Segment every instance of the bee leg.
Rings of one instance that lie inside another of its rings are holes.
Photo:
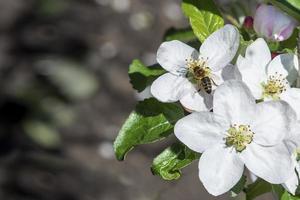
[[[201,88],[197,89],[196,90],[195,92],[194,90],[194,94],[199,93],[201,90]]]
[[[213,79],[210,79],[215,86],[219,86],[218,83],[217,85]]]

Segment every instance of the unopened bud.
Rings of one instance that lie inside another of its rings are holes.
[[[254,29],[256,33],[260,36],[265,38],[270,41],[282,41],[288,39],[292,34],[294,29],[297,24],[296,20],[279,10],[275,7],[271,5],[261,4],[257,9],[254,18]]]
[[[249,16],[247,16],[247,18],[246,16],[243,24],[243,27],[247,29],[253,29],[253,25],[254,21],[253,17]]]
[[[273,59],[280,54],[276,52],[272,52],[271,55],[272,60]]]

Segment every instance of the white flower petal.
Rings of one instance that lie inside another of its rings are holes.
[[[295,195],[296,190],[299,183],[298,178],[298,174],[297,176],[296,169],[298,172],[299,168],[299,165],[297,161],[297,156],[293,151],[292,158],[292,159],[294,167],[293,172],[291,176],[286,182],[281,185],[287,190],[294,195]]]
[[[208,65],[213,71],[217,71],[221,69],[227,65],[233,59],[236,54],[237,50],[239,46],[239,38],[240,36],[238,31],[234,26],[230,25],[225,25],[224,27],[216,31],[209,36],[204,42],[200,48],[200,56],[205,57],[203,58],[208,58]]]
[[[211,195],[217,196],[223,194],[233,188],[240,179],[243,173],[244,165],[237,154],[229,148],[225,148],[220,145],[211,148],[205,151],[202,155],[199,162],[199,177],[204,186]]]
[[[300,147],[300,121],[297,121],[295,124],[294,123],[291,131],[290,134],[287,135],[284,141],[286,145],[289,149],[290,152],[293,153],[294,153],[297,148]]]
[[[212,73],[211,73],[210,77],[212,81],[212,90],[214,90],[218,87],[217,86],[221,85],[224,81],[223,76],[222,78],[222,74],[223,70],[227,67],[223,68],[222,70],[216,71]]]
[[[249,170],[249,174],[251,182],[255,182],[258,178],[257,176],[250,171]]]
[[[282,185],[284,188],[292,194],[295,195],[295,193],[299,183],[298,181],[298,177],[295,171],[290,178],[284,183]]]
[[[198,58],[198,52],[193,48],[184,43],[177,40],[172,40],[174,41],[165,42],[161,44],[157,52],[157,62],[165,69],[170,72],[174,74],[178,74],[178,70],[179,71],[186,68],[186,59],[193,58]]]
[[[266,102],[258,103],[256,107],[255,117],[252,117],[255,119],[252,124],[250,124],[251,128],[254,133],[253,141],[258,144],[266,146],[270,146],[275,145],[282,142],[282,141],[291,131],[293,126],[296,121],[296,114],[292,109],[286,102],[282,101],[270,101]]]
[[[278,145],[270,147],[263,147],[253,142],[248,145],[246,149],[240,154],[247,168],[253,173],[257,176],[273,184],[279,184],[283,183],[288,180],[288,179],[292,174],[293,164],[290,153],[284,144],[282,143]]]
[[[238,79],[236,75],[236,66],[232,65],[233,64],[229,64],[222,69],[218,71],[216,71],[211,74],[211,78],[213,83],[212,86],[213,90],[214,90],[225,81],[232,80],[236,80]]]
[[[197,93],[196,89],[194,92],[191,92],[185,95],[180,99],[180,103],[186,108],[189,110],[194,111],[199,111],[197,112],[203,111],[207,111],[211,109],[212,109],[212,95],[206,93],[201,91]]]
[[[229,64],[224,68],[223,68],[221,72],[221,76],[223,80],[223,81],[232,80],[236,80],[239,78],[237,77],[235,71],[236,73],[237,67],[235,65]]]
[[[229,120],[230,124],[249,124],[252,120],[253,116],[255,116],[255,100],[247,86],[243,82],[234,80],[230,80],[225,82],[216,89],[214,95],[213,110],[216,114],[221,116],[225,119]]]
[[[176,137],[183,143],[193,150],[201,153],[211,146],[219,143],[219,144],[223,142],[222,137],[222,131],[224,131],[226,126],[222,119],[218,117],[212,113],[208,112],[195,112],[179,120],[176,124],[174,128],[174,132]]]
[[[300,174],[300,165],[299,161],[297,161],[296,166],[295,168],[298,174]]]
[[[245,56],[247,59],[251,60],[251,62],[259,67],[260,67],[264,68],[271,60],[271,54],[268,46],[264,39],[260,38],[258,38],[258,39],[248,46],[246,50]]]
[[[269,64],[267,68],[267,72],[268,76],[273,75],[277,74],[275,73],[282,74],[283,77],[287,77],[288,73],[289,72],[285,69],[285,65],[293,63],[293,57],[289,56],[287,57],[288,54],[283,54],[276,56]],[[290,59],[292,60],[288,60],[288,58]]]
[[[267,66],[256,65],[258,64],[253,63],[250,59],[244,58],[241,56],[239,56],[237,62],[237,71],[238,71],[236,76],[239,80],[239,76],[243,82],[247,85],[256,99],[260,99],[262,96],[262,92],[263,92],[262,88],[261,83],[267,80],[266,67]]]
[[[167,73],[162,75],[153,82],[151,86],[151,92],[154,97],[163,102],[173,102],[177,101],[183,96],[187,93],[193,91],[194,87],[186,78],[179,76],[174,75],[170,73]]]
[[[268,70],[269,71],[273,69],[273,72],[277,70],[274,70],[274,69],[279,68],[277,71],[281,71],[279,72],[282,73],[286,76],[287,76],[287,80],[289,81],[290,85],[292,85],[296,82],[298,74],[298,59],[296,55],[292,54],[280,54],[273,59],[269,65]],[[270,66],[272,65],[273,67]]]
[[[293,108],[297,115],[297,118],[300,119],[300,89],[298,88],[291,88],[281,94],[280,98],[284,101],[285,101]]]

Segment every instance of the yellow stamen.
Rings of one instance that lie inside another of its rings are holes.
[[[242,152],[245,148],[246,150],[247,145],[251,143],[252,142],[254,133],[251,130],[249,125],[236,125],[236,124],[232,126],[227,130],[227,137],[225,138],[226,144],[229,147],[233,147],[235,148],[237,152]]]
[[[266,83],[261,83],[262,88],[263,86],[263,91],[262,98],[270,98],[274,100],[276,100],[280,99],[280,96],[283,91],[285,91],[288,84],[287,80],[284,78],[283,78],[282,74],[278,74],[276,71],[275,75],[270,75]]]
[[[207,65],[207,61],[203,59],[198,59],[188,58],[190,59],[186,59],[188,71],[187,77],[190,78],[197,80],[200,80],[205,77],[209,77],[211,74],[211,70]]]

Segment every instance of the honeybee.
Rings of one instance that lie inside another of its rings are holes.
[[[212,85],[213,81],[210,77],[205,74],[207,74],[206,70],[202,67],[197,66],[193,68],[193,70],[194,76],[197,81],[197,86],[199,87],[198,92],[202,89],[208,94],[211,94],[212,90]]]
[[[207,60],[201,59],[195,59],[191,58],[186,60],[188,69],[187,77],[197,85],[197,92],[201,91],[201,90],[207,93],[207,94],[211,94],[213,85],[217,86],[218,85],[214,82],[213,78],[218,78],[211,73],[211,69],[207,66]]]

